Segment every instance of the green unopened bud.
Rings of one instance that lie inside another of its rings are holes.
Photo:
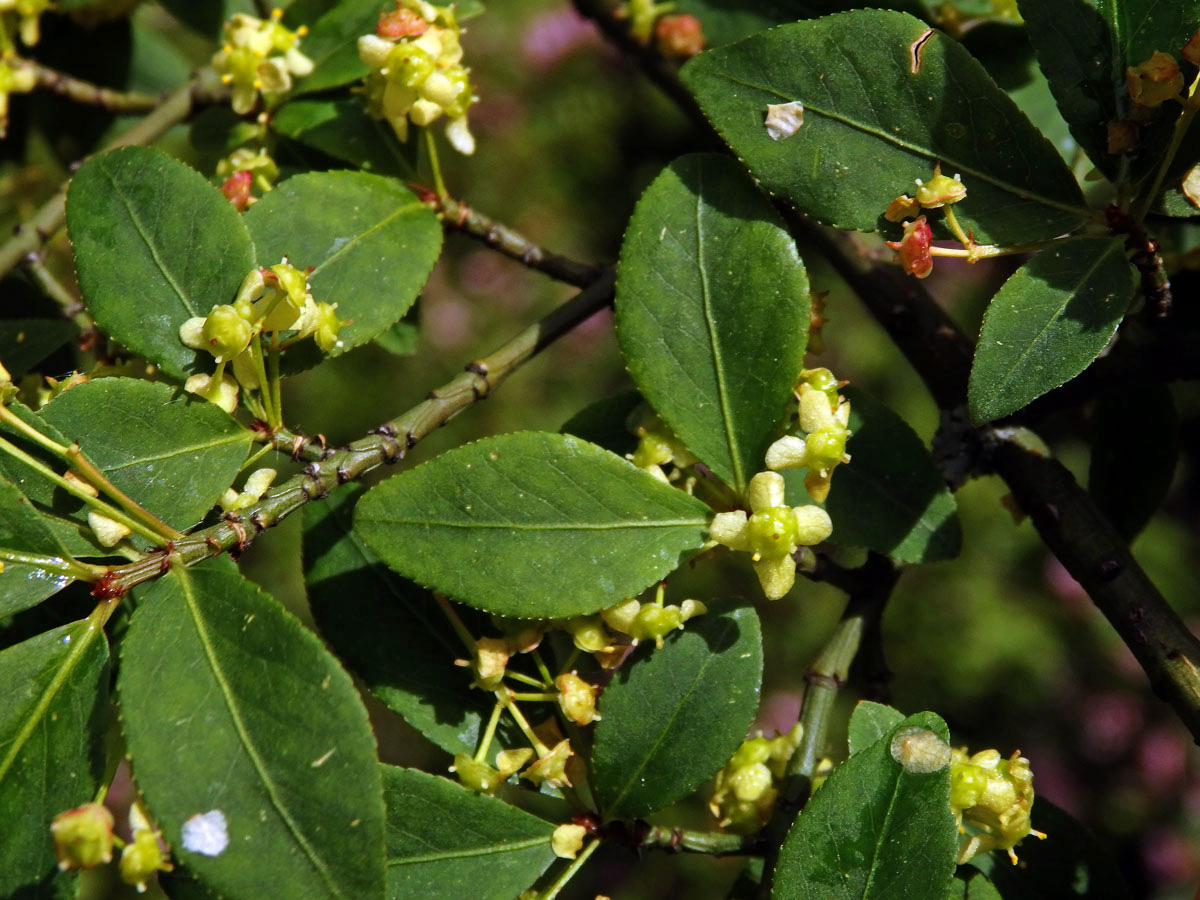
[[[426,50],[412,42],[402,42],[395,45],[388,54],[386,61],[388,79],[407,87],[417,89],[435,72],[435,60]]]
[[[218,359],[230,360],[246,349],[253,335],[253,328],[249,322],[239,314],[236,308],[231,305],[216,306],[205,319],[201,334],[204,348]]]
[[[847,433],[845,429],[836,427],[821,430],[809,434],[805,441],[807,454],[807,465],[810,470],[828,470],[842,461],[845,452]]]
[[[275,277],[281,290],[286,294],[287,301],[295,310],[302,310],[305,305],[305,300],[308,293],[307,274],[291,265],[285,257],[281,263],[270,267],[270,271]]]
[[[455,754],[454,763],[450,768],[457,776],[459,781],[465,786],[477,792],[490,794],[496,789],[503,779],[498,771],[485,763],[477,761],[467,754]]]
[[[111,861],[114,840],[113,835],[113,816],[107,808],[97,803],[89,803],[57,815],[52,822],[50,827],[60,870],[92,868]]]
[[[592,653],[603,650],[612,644],[612,637],[605,628],[602,618],[598,615],[575,617],[565,622],[563,626],[571,635],[576,648],[585,652]]]
[[[335,311],[337,305],[318,301],[317,306],[317,322],[314,334],[314,340],[321,350],[327,353],[339,346],[338,334],[345,323],[338,319]]]

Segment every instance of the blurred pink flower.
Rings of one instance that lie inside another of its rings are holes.
[[[603,44],[594,25],[580,16],[575,10],[568,7],[537,15],[530,20],[522,40],[522,49],[525,61],[532,69],[545,71],[556,66],[563,60],[582,48],[599,47]]]

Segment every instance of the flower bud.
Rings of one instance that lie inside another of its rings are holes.
[[[664,15],[655,22],[655,38],[658,48],[663,55],[680,59],[687,59],[700,53],[705,49],[706,41],[700,21],[694,16],[686,14]]]
[[[575,671],[561,675],[554,681],[559,693],[558,702],[565,716],[576,724],[586,725],[600,718],[596,713],[596,688],[578,676]]]
[[[937,208],[956,203],[965,198],[967,191],[957,174],[952,178],[941,174],[939,164],[935,169],[934,177],[925,183],[917,179],[916,201],[924,208]]]
[[[557,857],[568,859],[575,859],[579,850],[581,849],[587,832],[583,826],[572,824],[564,824],[557,827],[553,832],[551,842],[553,851]]]
[[[454,763],[449,770],[455,772],[460,783],[474,791],[489,794],[493,792],[503,780],[497,770],[482,762],[476,761],[470,756],[466,754],[455,754]]]
[[[124,847],[119,864],[120,875],[123,882],[137,886],[139,893],[146,890],[148,880],[158,871],[173,871],[173,865],[164,857],[158,836],[153,830],[136,830],[131,841]]]
[[[230,360],[247,348],[253,335],[253,329],[250,323],[243,318],[232,305],[216,306],[205,319],[201,331],[202,347],[219,360]]]
[[[224,181],[220,188],[221,193],[226,197],[238,212],[244,212],[254,199],[251,194],[253,176],[251,172],[247,170],[235,172]]]
[[[107,808],[97,803],[89,803],[57,815],[50,825],[60,870],[92,868],[112,860],[114,817]]]
[[[931,252],[932,240],[932,233],[924,215],[912,222],[904,224],[904,234],[899,242],[887,241],[886,245],[897,251],[898,259],[905,271],[918,278],[925,278],[931,273],[933,265]]]

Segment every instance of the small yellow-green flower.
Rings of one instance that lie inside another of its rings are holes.
[[[962,834],[958,858],[960,865],[978,854],[997,849],[1006,850],[1013,863],[1018,861],[1013,848],[1030,833],[1042,839],[1046,835],[1032,829],[1030,815],[1034,799],[1033,774],[1028,760],[1017,751],[1007,760],[995,749],[981,751],[968,758],[965,750],[952,750],[950,776],[951,790],[950,801]]]
[[[36,84],[36,76],[31,65],[11,54],[0,57],[0,138],[5,137],[10,94],[32,92]]]
[[[113,834],[113,816],[105,806],[97,803],[89,803],[57,815],[50,826],[59,868],[63,870],[91,868],[111,861],[114,841]]]
[[[833,471],[836,466],[851,461],[845,451],[850,432],[848,426],[851,404],[837,393],[838,382],[827,369],[804,370],[805,379],[797,389],[799,426],[807,436],[785,435],[768,448],[765,461],[770,470],[808,468],[804,486],[815,501],[823,502],[828,495]]]
[[[801,546],[811,546],[826,540],[832,532],[832,522],[825,510],[813,505],[792,508],[786,505],[784,478],[776,472],[761,472],[752,478],[749,487],[750,515],[741,510],[716,514],[710,527],[710,538],[732,549],[751,553],[756,573],[767,599],[779,599],[793,587],[796,565],[792,554]]]
[[[777,783],[783,777],[788,761],[798,745],[803,731],[802,726],[798,723],[788,732],[769,739],[761,735],[745,740],[722,770],[717,774],[712,798],[709,803],[710,812],[718,818],[720,827],[739,833],[749,834],[758,830],[769,820],[777,795]]]
[[[299,50],[300,39],[308,32],[305,26],[293,31],[281,25],[282,11],[276,8],[269,19],[264,20],[245,14],[235,14],[225,26],[225,43],[212,60],[212,65],[223,81],[232,86],[232,107],[237,114],[243,115],[253,110],[260,95],[277,95],[292,88],[292,76],[303,77],[313,72],[313,62]]]

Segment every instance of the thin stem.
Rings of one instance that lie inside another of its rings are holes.
[[[544,249],[509,227],[496,221],[451,197],[443,195],[434,202],[446,229],[462,232],[529,268],[540,271],[554,279],[582,288],[596,281],[604,273],[602,268],[582,263]]]
[[[512,700],[512,695],[506,689],[502,688],[496,691],[497,700],[503,704],[535,751],[539,758],[546,756],[551,751],[537,736],[520,710]]]
[[[48,270],[38,253],[30,253],[20,263],[21,268],[33,281],[42,292],[60,307],[64,317],[74,322],[84,332],[93,326],[92,318],[85,312],[81,300],[70,291]]]
[[[601,842],[597,839],[589,843],[545,891],[539,892],[537,900],[553,900],[585,863],[592,853],[599,847]]]
[[[273,428],[278,426],[279,420],[278,412],[273,405],[273,394],[269,378],[267,374],[262,347],[261,334],[255,334],[249,346],[256,376],[259,381],[259,394],[266,417],[267,423]]]
[[[315,499],[323,498],[339,485],[356,480],[383,465],[400,461],[420,440],[464,410],[489,395],[527,360],[610,303],[613,295],[613,276],[609,273],[483,359],[468,364],[465,371],[399,417],[375,429],[374,433],[309,464],[304,471],[268,492],[257,504],[173,544],[181,562],[189,566],[229,550],[240,551],[250,544],[257,535]],[[129,565],[113,568],[110,589],[122,591],[161,575],[162,551]]]
[[[676,827],[652,826],[637,844],[639,850],[645,848],[658,848],[673,852],[687,852],[707,854],[714,856],[737,855],[750,855],[757,852],[756,837],[730,833],[701,831]]]
[[[78,445],[64,446],[51,439],[26,422],[6,407],[0,406],[0,420],[62,459],[79,473],[86,481],[118,503],[131,516],[156,533],[155,543],[182,537],[182,533],[170,527],[139,505],[118,488],[83,455]]]
[[[266,454],[276,450],[274,444],[269,442],[264,444],[261,448],[248,458],[239,470],[239,474],[245,471],[254,465]]]
[[[536,666],[544,681],[544,685],[553,685],[555,680],[551,674],[540,653],[537,649],[534,649],[531,654]]]
[[[1160,190],[1167,173],[1175,157],[1185,135],[1200,106],[1197,89],[1200,84],[1200,74],[1198,74],[1189,87],[1187,97],[1183,104],[1183,111],[1176,121],[1170,142],[1161,160],[1149,189],[1145,194],[1134,217],[1139,224],[1144,220]]]
[[[448,192],[443,181],[435,137],[431,128],[425,127],[423,131],[436,193],[440,201],[448,197]]]
[[[504,708],[504,703],[497,701],[490,716],[484,733],[481,738],[480,743],[474,758],[474,762],[481,762],[485,761],[491,743],[494,737],[501,714]]]
[[[280,368],[280,351],[276,341],[272,341],[269,348],[268,367],[268,386],[272,399],[272,404],[276,418],[270,423],[274,429],[282,425],[281,387]]]
[[[117,508],[94,496],[77,484],[63,477],[38,460],[4,438],[0,438],[0,451],[8,454],[26,465],[43,477],[103,515],[145,538],[155,545],[163,543],[164,537],[143,525]]]
[[[198,102],[211,100],[227,94],[217,81],[214,73],[207,68],[190,81],[171,93],[148,115],[105,147],[106,150],[122,146],[149,144],[175,125],[189,117]],[[8,272],[30,253],[37,251],[61,228],[65,218],[66,185],[47,201],[29,221],[17,226],[12,237],[0,246],[0,278]]]
[[[559,694],[555,692],[542,692],[534,693],[510,692],[509,696],[513,701],[528,702],[552,702],[558,700]]]
[[[99,107],[118,114],[134,114],[149,113],[164,101],[165,95],[154,95],[137,92],[122,92],[99,86],[37,63],[33,63],[37,86],[78,103]]]
[[[466,627],[448,599],[440,594],[434,594],[440,607],[447,618],[451,626],[473,659],[477,657],[478,651],[474,637]]]
[[[975,243],[972,237],[966,234],[959,223],[953,209],[953,205],[947,205],[944,207],[945,213],[945,220],[947,224],[956,238],[963,246],[966,250],[970,251],[975,248]],[[939,171],[935,166],[935,172]]]
[[[547,684],[533,677],[517,671],[506,669],[504,675],[506,677],[526,685],[542,689],[546,688]]]

